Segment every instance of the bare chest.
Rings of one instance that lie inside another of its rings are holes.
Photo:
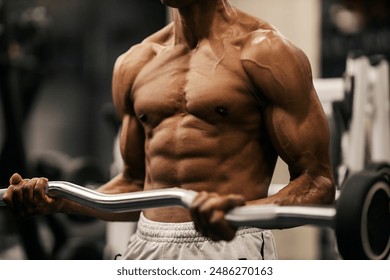
[[[167,118],[177,115],[184,115],[188,114],[210,123],[217,122],[222,118],[238,120],[247,114],[258,112],[259,105],[256,101],[255,94],[241,64],[238,50],[226,50],[217,54],[210,48],[205,48],[190,52],[181,50],[165,50],[158,54],[139,72],[133,86],[133,97],[134,111],[141,120],[147,121],[155,126]]]

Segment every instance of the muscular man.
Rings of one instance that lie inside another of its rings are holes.
[[[116,62],[113,78],[113,101],[122,119],[121,144],[124,166],[122,173],[100,188],[103,193],[118,193],[176,187],[194,190],[199,192],[190,210],[179,208],[150,209],[142,213],[118,214],[103,213],[66,200],[49,198],[43,193],[48,179],[23,179],[17,174],[10,179],[10,186],[3,199],[14,212],[21,216],[59,212],[84,214],[112,221],[135,221],[140,218],[138,232],[131,237],[126,258],[215,258],[219,259],[246,258],[276,258],[271,232],[259,229],[243,228],[237,229],[228,225],[224,218],[226,212],[236,206],[259,204],[297,205],[318,204],[331,204],[334,200],[334,189],[328,152],[329,134],[326,119],[313,86],[310,66],[305,54],[267,23],[244,13],[231,6],[227,0],[162,0],[162,3],[172,8],[173,22],[121,56]],[[292,181],[275,195],[266,197],[278,155],[288,164]]]

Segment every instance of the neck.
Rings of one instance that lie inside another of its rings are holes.
[[[172,9],[175,31],[175,44],[184,44],[192,49],[196,47],[200,41],[206,38],[210,39],[221,33],[224,29],[235,17],[234,9],[229,4],[228,0],[199,0],[194,3],[186,7],[177,9],[176,8]]]

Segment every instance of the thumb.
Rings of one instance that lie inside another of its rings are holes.
[[[11,177],[9,182],[11,186],[12,185],[16,185],[22,181],[23,180],[21,176],[17,173],[14,173]]]

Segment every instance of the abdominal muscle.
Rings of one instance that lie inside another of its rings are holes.
[[[275,160],[271,159],[267,162],[260,148],[261,144],[252,137],[241,130],[232,128],[228,130],[218,126],[204,126],[192,125],[188,126],[176,125],[154,130],[151,138],[146,140],[146,169],[145,190],[169,188],[176,187],[198,191],[215,192],[221,194],[242,194],[246,200],[255,200],[266,196],[272,175]],[[192,221],[188,210],[180,207],[168,207],[164,208],[144,210],[144,214],[148,219],[161,222],[183,222]]]

